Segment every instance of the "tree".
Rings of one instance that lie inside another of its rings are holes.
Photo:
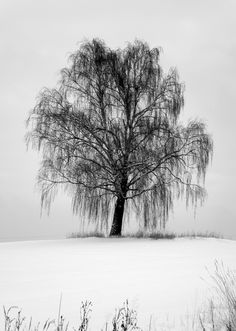
[[[62,70],[58,87],[53,89],[44,88],[39,95],[37,102],[28,119],[27,144],[32,143],[32,147],[42,152],[42,162],[38,177],[41,190],[41,199],[42,207],[49,207],[58,188],[62,186],[71,193],[74,213],[81,212],[90,219],[107,223],[113,211],[113,217],[110,235],[121,235],[123,217],[132,209],[143,222],[144,227],[153,229],[166,223],[175,198],[186,197],[186,202],[191,202],[193,206],[204,199],[206,193],[203,187],[206,170],[213,150],[211,137],[206,133],[204,122],[192,121],[185,126],[179,124],[178,120],[183,104],[183,84],[180,83],[176,69],[172,69],[165,75],[159,63],[160,50],[156,48],[150,49],[147,43],[137,40],[123,49],[111,50],[102,40],[94,39],[84,42],[78,50],[69,57],[69,67]]]

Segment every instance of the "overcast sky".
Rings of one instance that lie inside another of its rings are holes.
[[[87,0],[33,0],[0,0],[0,37],[1,47],[0,95],[1,99],[0,108],[0,240],[62,237],[78,229],[80,221],[78,217],[72,215],[70,200],[62,194],[56,198],[49,216],[44,214],[40,219],[40,195],[35,186],[40,159],[35,151],[26,151],[24,136],[26,132],[25,121],[38,93],[43,86],[54,87],[59,77],[59,70],[67,64],[68,55],[78,47],[78,43],[86,38],[100,37],[112,48],[125,47],[126,43],[137,38],[147,41],[151,47],[162,47],[161,63],[166,70],[172,66],[177,67],[181,80],[186,84],[184,119],[191,118],[203,119],[207,124],[214,141],[214,156],[212,165],[208,169],[206,181],[208,197],[203,207],[199,208],[195,220],[193,211],[185,211],[183,204],[177,204],[174,214],[170,218],[168,228],[177,231],[209,231],[220,232],[226,236],[236,238],[236,200],[235,196],[236,178],[235,174],[236,164],[236,60],[236,0],[230,0],[158,0],[134,1],[122,0],[118,1],[106,0],[95,1]]]

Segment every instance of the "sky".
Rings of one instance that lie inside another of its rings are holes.
[[[235,18],[236,6],[235,0],[202,0],[198,1],[184,0],[109,1],[57,0],[0,0],[0,73],[0,153],[0,240],[14,240],[64,237],[80,229],[81,221],[79,217],[72,214],[70,199],[63,192],[57,196],[49,214],[44,213],[40,217],[40,193],[35,185],[41,157],[35,151],[27,150],[24,138],[26,131],[25,123],[30,110],[34,107],[38,93],[44,87],[54,87],[58,81],[60,69],[67,65],[68,56],[79,47],[79,43],[85,39],[102,38],[110,48],[125,47],[127,42],[132,42],[137,38],[148,42],[151,47],[160,47],[164,50],[161,55],[161,64],[166,71],[171,67],[177,67],[181,81],[185,83],[185,103],[182,120],[193,119],[203,119],[207,125],[208,132],[212,135],[214,143],[214,154],[212,163],[208,168],[205,186],[208,192],[208,197],[203,206],[197,209],[196,216],[190,207],[186,212],[184,203],[176,203],[176,207],[167,225],[167,230],[179,232],[206,231],[219,233],[228,238],[236,238],[236,212],[235,199],[236,175],[236,155],[235,151],[236,131],[235,127],[236,115],[235,81],[236,73],[236,22]]]

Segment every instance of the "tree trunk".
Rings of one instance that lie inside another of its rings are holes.
[[[118,197],[116,202],[115,207],[113,219],[112,225],[110,233],[110,236],[121,236],[122,224],[123,216],[124,212],[125,198],[123,197]]]

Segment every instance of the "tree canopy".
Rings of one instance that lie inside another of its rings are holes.
[[[147,43],[137,40],[124,48],[112,50],[100,39],[85,42],[69,58],[69,66],[61,70],[61,76],[57,87],[52,89],[44,88],[39,95],[35,106],[31,112],[28,121],[27,143],[42,152],[42,163],[39,171],[38,180],[41,190],[42,207],[49,207],[58,188],[62,187],[70,193],[72,198],[73,211],[96,222],[102,221],[104,226],[112,221],[110,235],[121,235],[124,216],[133,211],[144,227],[153,229],[165,225],[174,200],[185,196],[188,205],[189,201],[194,206],[203,201],[206,193],[203,185],[207,167],[213,151],[212,139],[206,131],[204,122],[198,121],[191,121],[185,126],[178,121],[184,102],[183,94],[184,86],[179,80],[177,70],[171,68],[168,73],[164,73],[159,63],[160,48],[150,49]]]

